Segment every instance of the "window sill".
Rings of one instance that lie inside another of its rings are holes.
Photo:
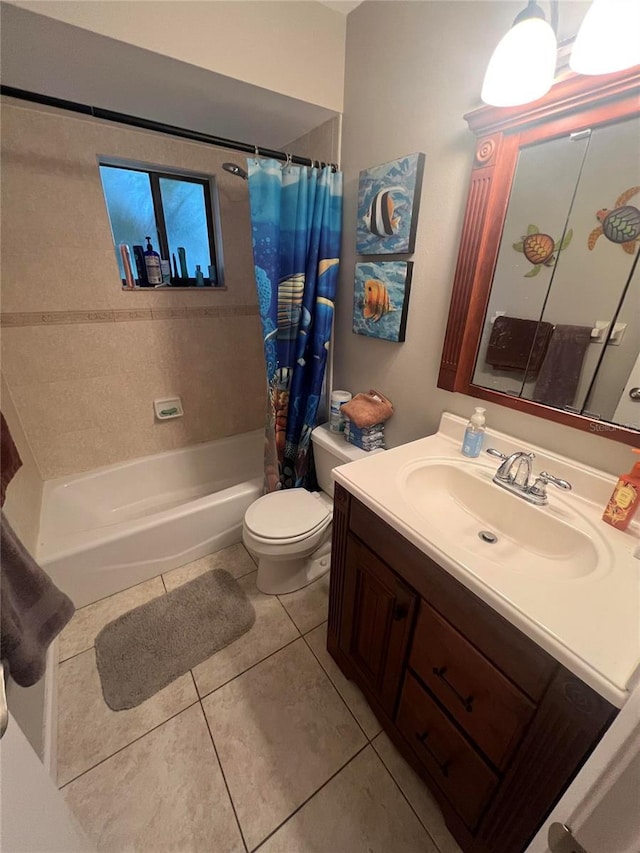
[[[139,287],[129,288],[125,286],[121,287],[122,292],[130,293],[137,292],[142,292],[151,293],[161,291],[172,291],[178,293],[189,291],[205,292],[212,291],[226,291],[229,289],[225,286],[213,286],[209,285],[199,286],[188,286],[186,287],[166,285],[159,285],[151,287]]]

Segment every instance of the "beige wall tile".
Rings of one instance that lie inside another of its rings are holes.
[[[2,329],[2,357],[3,371],[11,388],[29,384],[70,380],[80,378],[88,378],[110,374],[120,355],[116,344],[114,323],[49,325],[8,328]]]
[[[46,443],[36,445],[39,463],[44,480],[51,479],[71,473],[79,472],[114,463],[121,460],[121,449],[112,442],[109,435],[96,428],[82,430],[63,433],[51,433]]]
[[[131,310],[154,318],[124,321],[122,315],[107,317],[112,322],[60,324],[4,327],[2,331],[3,369],[43,477],[55,477],[256,428],[263,424],[265,385],[260,323],[257,314],[185,318],[186,308],[258,307],[254,281],[247,183],[221,170],[221,163],[232,158],[244,165],[245,158],[233,152],[55,112],[5,103],[3,109],[2,235],[6,246],[2,259],[4,313]],[[122,292],[98,169],[98,156],[114,157],[216,175],[219,191],[226,290]],[[177,394],[183,396],[185,418],[158,424],[153,419],[152,399]]]
[[[110,304],[105,290],[93,287],[97,276],[106,274],[118,281],[118,274],[114,253],[110,247],[86,251],[63,243],[49,247],[37,246],[23,242],[12,242],[2,228],[3,249],[2,254],[2,312],[25,311],[43,311],[97,309],[109,308]]]

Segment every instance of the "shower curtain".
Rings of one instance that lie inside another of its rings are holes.
[[[275,160],[248,159],[250,205],[255,273],[265,352],[268,392],[265,434],[265,491],[306,485],[311,431],[314,427],[322,388],[332,324],[338,270],[342,215],[342,173],[281,163]]]

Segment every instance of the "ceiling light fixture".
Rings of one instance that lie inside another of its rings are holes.
[[[555,75],[557,52],[556,34],[546,19],[542,10],[534,0],[529,0],[528,5],[515,19],[512,27],[499,42],[490,60],[483,82],[481,97],[484,102],[496,106],[515,106],[533,101],[543,96],[550,89]]]
[[[598,75],[620,71],[640,63],[640,2],[636,0],[594,0],[586,15],[577,35],[570,59],[570,68],[575,72],[586,75]]]

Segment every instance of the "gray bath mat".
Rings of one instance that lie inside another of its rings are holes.
[[[212,570],[166,594],[152,600],[119,617],[105,626],[95,639],[97,665],[106,703],[113,710],[129,709],[137,706],[176,679],[248,631],[255,621],[255,611],[244,591],[230,574],[223,570]]]

